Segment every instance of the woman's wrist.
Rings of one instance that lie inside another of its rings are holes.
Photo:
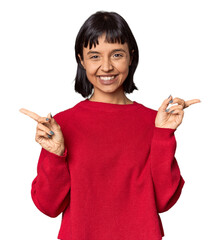
[[[176,129],[167,128],[163,128],[157,127],[155,126],[153,134],[153,142],[162,143],[163,141],[163,145],[166,144],[164,145],[168,144],[169,145],[171,141],[172,143],[175,138],[175,133]]]
[[[60,147],[56,152],[53,153],[59,156],[63,156],[65,151],[65,146]]]

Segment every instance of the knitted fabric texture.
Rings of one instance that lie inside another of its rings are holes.
[[[86,99],[72,107],[56,114],[54,118],[60,126],[65,140],[65,152],[61,157],[42,148],[39,157],[36,176],[32,183],[31,195],[34,203],[39,210],[50,217],[56,217],[62,213],[62,220],[58,238],[64,240],[161,240],[164,235],[164,231],[159,213],[169,210],[178,200],[185,182],[180,173],[179,167],[175,157],[176,143],[174,129],[162,128],[155,127],[156,111],[134,101],[133,104],[124,105],[91,101]]]

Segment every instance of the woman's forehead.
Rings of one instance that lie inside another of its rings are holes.
[[[90,51],[88,50],[94,49],[102,51],[104,50],[108,51],[106,50],[117,49],[121,49],[128,50],[128,44],[126,42],[123,44],[119,43],[121,42],[117,42],[113,43],[109,42],[108,41],[105,34],[101,35],[98,39],[98,43],[97,44],[93,44],[92,47],[93,48],[90,48],[90,44],[88,44],[86,48],[84,46],[84,49]]]

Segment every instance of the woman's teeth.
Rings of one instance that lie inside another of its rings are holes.
[[[119,75],[114,75],[116,76],[99,76],[99,80],[101,84],[106,85],[110,85],[114,83],[116,80],[117,82],[118,76]]]
[[[115,76],[109,77],[102,77],[100,76],[101,81],[102,80],[106,80],[104,81],[108,80],[111,80],[115,78]]]

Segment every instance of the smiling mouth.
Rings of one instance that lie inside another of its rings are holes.
[[[115,82],[116,80],[117,82],[118,76],[119,75],[100,75],[102,76],[98,76],[99,82],[104,85],[109,85]]]
[[[100,75],[102,76],[98,76],[101,80],[105,81],[109,81],[114,79],[119,75]]]

